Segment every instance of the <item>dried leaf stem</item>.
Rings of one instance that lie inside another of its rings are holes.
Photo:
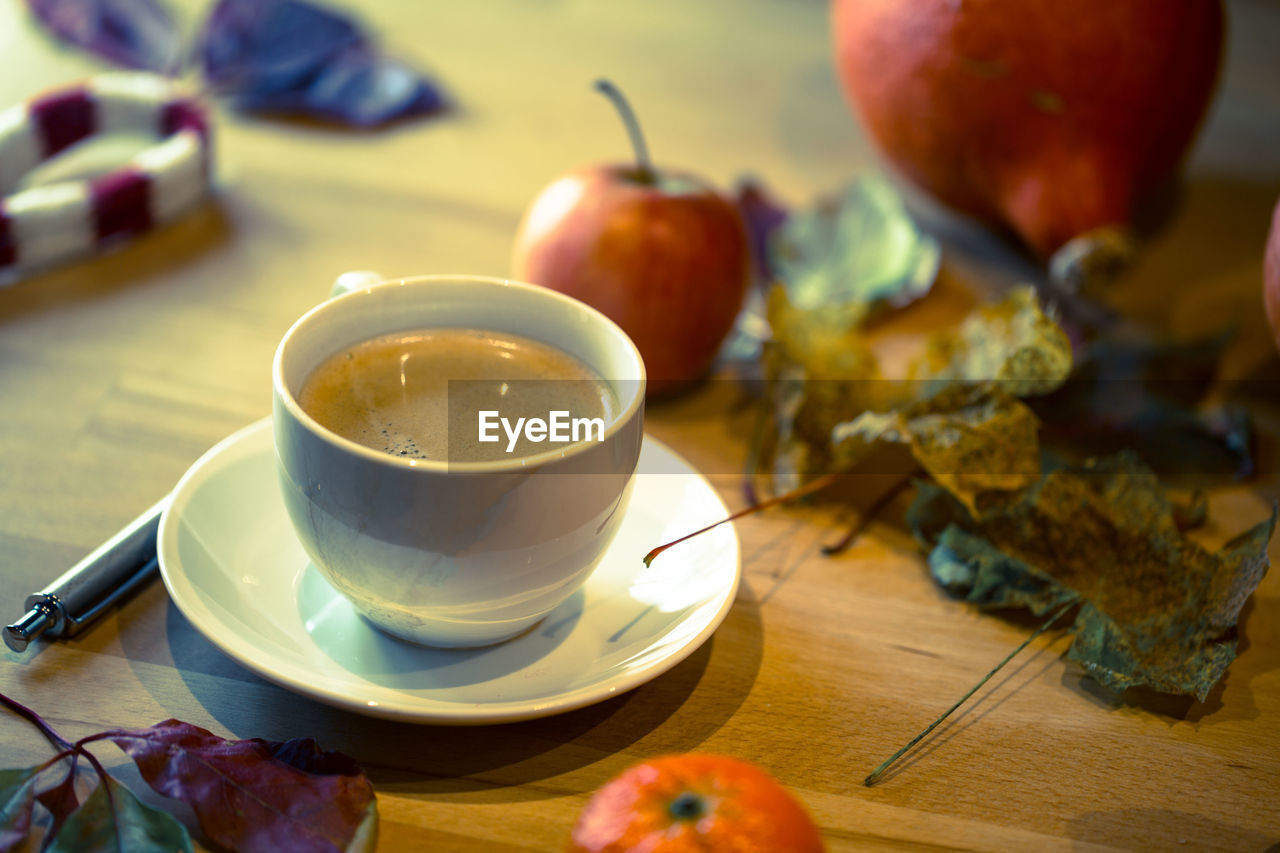
[[[834,556],[849,548],[867,527],[903,489],[910,484],[914,476],[919,473],[919,468],[903,475],[881,494],[864,510],[858,513],[848,530],[839,540],[821,547],[821,551],[824,556]]]
[[[823,475],[792,491],[749,506],[707,526],[651,550],[643,559],[646,568],[661,553],[674,546],[708,531],[720,525],[752,513],[795,500],[814,493],[834,483],[840,474],[834,472]]]
[[[28,707],[5,695],[0,692],[0,703],[14,712],[25,718],[38,728],[50,743],[59,749],[65,751],[79,751],[78,745],[70,743],[58,733],[39,715]]]
[[[1002,668],[1035,639],[1054,625],[1060,617],[1079,603],[1074,597],[1060,608],[999,663],[985,675],[954,704],[928,726],[873,770],[864,780],[864,785],[868,787],[874,785],[889,767],[927,736],[976,692]]]

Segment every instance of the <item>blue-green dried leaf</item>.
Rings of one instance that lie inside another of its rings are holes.
[[[850,311],[850,316],[866,314],[885,307],[902,307],[929,292],[938,272],[940,253],[938,242],[917,229],[892,184],[877,176],[864,176],[855,180],[840,194],[821,199],[811,208],[794,212],[769,236],[767,268],[785,285],[789,298],[800,308]]]
[[[35,793],[35,786],[40,767],[0,770],[0,850],[12,850],[26,838],[30,829]]]
[[[1268,569],[1267,545],[1276,525],[1277,512],[1215,553],[1182,536],[1177,511],[1152,471],[1127,454],[1085,466],[1051,471],[1025,493],[974,514],[942,488],[921,488],[907,518],[916,536],[931,549],[930,563],[934,576],[953,592],[982,607],[1023,606],[1042,614],[1061,602],[1078,598],[1083,605],[1072,627],[1075,637],[1069,654],[1101,683],[1117,691],[1136,684],[1204,700],[1235,655],[1237,614]]]
[[[175,853],[179,851],[193,851],[191,840],[184,826],[167,813],[153,808],[141,802],[123,785],[103,773],[99,784],[81,806],[67,820],[48,849],[50,853]]]
[[[1053,578],[1022,561],[995,548],[987,541],[954,524],[948,524],[943,530],[928,558],[930,572],[937,582],[954,595],[962,595],[971,603],[987,609],[1026,608],[1036,615],[1043,616],[1078,598],[1078,594],[1059,585]],[[935,486],[927,485],[923,487],[946,494]],[[963,508],[957,502],[955,506],[963,513]]]

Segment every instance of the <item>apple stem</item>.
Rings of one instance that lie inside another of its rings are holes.
[[[654,183],[656,178],[645,139],[638,120],[627,99],[612,81],[602,78],[595,81],[594,87],[612,102],[627,130],[636,160],[636,178],[645,183]]]

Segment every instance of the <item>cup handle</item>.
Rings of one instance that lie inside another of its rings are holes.
[[[354,270],[342,273],[334,280],[329,293],[330,298],[340,296],[355,290],[359,290],[384,280],[384,276],[377,272],[368,270]]]

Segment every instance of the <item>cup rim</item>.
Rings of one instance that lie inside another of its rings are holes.
[[[272,382],[275,397],[296,421],[319,438],[367,461],[390,466],[399,470],[419,470],[425,473],[476,474],[511,473],[574,457],[608,441],[627,426],[643,407],[647,374],[643,360],[634,342],[614,321],[598,310],[577,299],[545,287],[511,279],[471,274],[446,274],[419,275],[385,279],[322,301],[308,310],[291,324],[276,347],[272,362]],[[638,370],[635,393],[606,429],[600,441],[575,443],[559,449],[551,449],[509,460],[455,462],[397,457],[368,447],[346,438],[321,425],[302,408],[285,383],[283,363],[285,349],[296,333],[316,316],[347,300],[363,298],[378,289],[434,284],[470,283],[516,289],[561,303],[603,325],[623,346]]]

